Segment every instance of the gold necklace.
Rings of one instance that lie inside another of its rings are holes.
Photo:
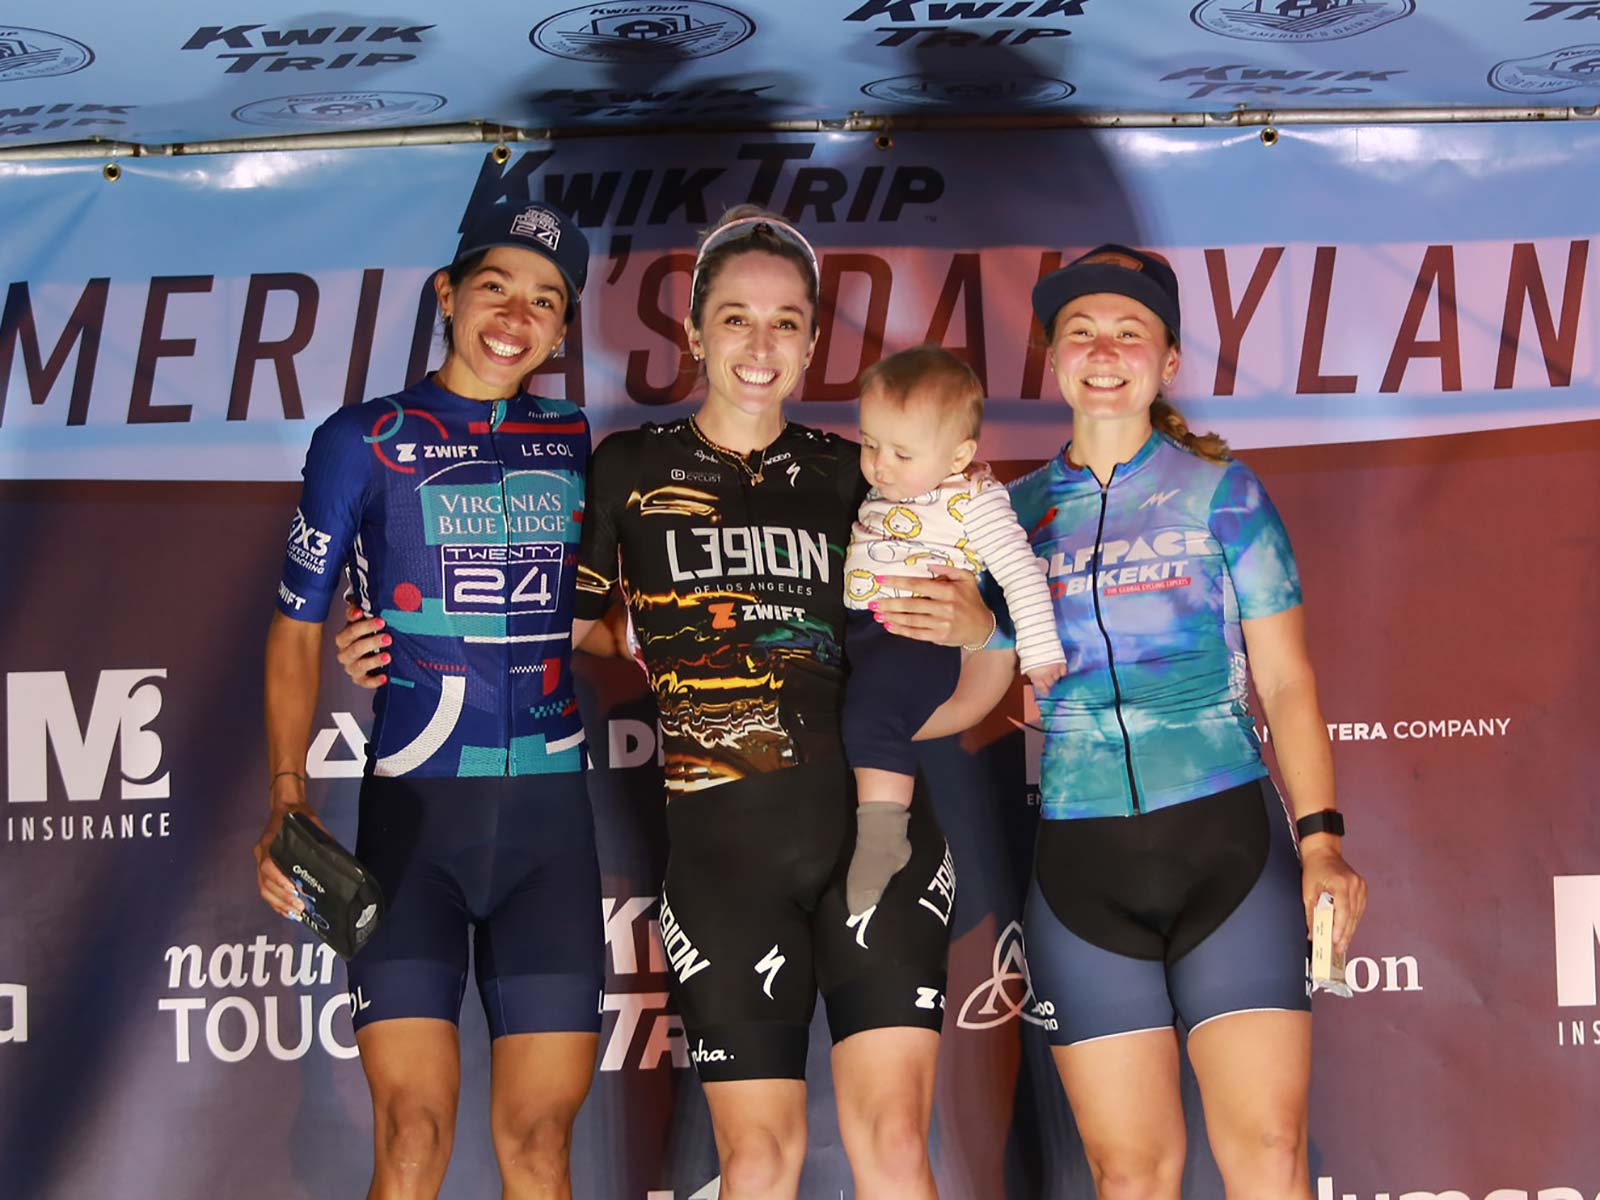
[[[748,456],[732,450],[712,440],[699,426],[693,415],[689,419],[692,430],[700,441],[709,449],[735,464],[744,471],[752,485],[763,483],[765,458],[770,447],[780,438],[787,427],[787,418],[783,420],[779,432],[772,441],[762,448],[757,465],[753,469],[748,462]]]

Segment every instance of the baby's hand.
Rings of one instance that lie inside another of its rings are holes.
[[[1026,674],[1036,693],[1048,690],[1066,674],[1065,663],[1050,663],[1026,672]]]

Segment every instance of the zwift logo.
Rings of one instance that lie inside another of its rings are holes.
[[[1190,12],[1193,23],[1209,32],[1236,39],[1288,43],[1301,43],[1337,40],[1362,34],[1412,14],[1416,0],[1203,0]]]
[[[545,19],[530,31],[529,40],[540,50],[559,57],[588,61],[634,63],[651,62],[675,62],[718,54],[748,39],[756,27],[750,17],[721,5],[692,0],[686,3],[642,3],[596,4],[567,10]]]
[[[31,28],[0,26],[0,82],[70,74],[82,69],[94,61],[94,54],[86,45],[66,36]]]

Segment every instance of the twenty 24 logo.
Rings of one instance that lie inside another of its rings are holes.
[[[48,800],[48,757],[52,750],[69,801],[91,801],[103,798],[113,753],[120,745],[120,795],[122,799],[164,799],[170,796],[170,774],[161,770],[163,748],[160,737],[150,727],[162,708],[163,695],[157,680],[166,678],[166,669],[112,669],[100,673],[87,724],[80,722],[65,671],[15,672],[6,677],[7,709],[8,798],[11,803],[34,803]]]

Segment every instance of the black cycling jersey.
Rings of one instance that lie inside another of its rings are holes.
[[[838,712],[843,673],[843,558],[855,512],[866,489],[854,442],[791,422],[766,449],[741,457],[715,448],[686,418],[610,435],[592,456],[579,557],[576,613],[581,620],[603,616],[612,584],[620,581],[660,713],[668,792],[678,794],[840,754]]]

